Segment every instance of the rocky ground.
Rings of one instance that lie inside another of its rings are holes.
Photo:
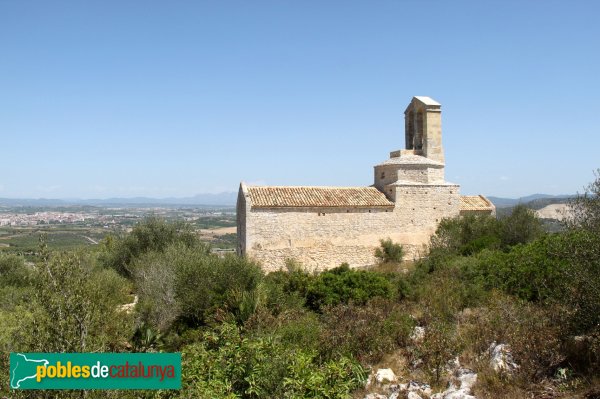
[[[419,359],[409,364],[405,361],[397,361],[391,368],[374,368],[367,382],[364,392],[356,397],[363,399],[477,399],[474,389],[478,380],[478,373],[474,370],[461,364],[458,356],[446,363],[442,372],[440,373],[445,384],[444,388],[436,388],[425,382],[426,377],[420,369],[420,363]],[[486,365],[488,370],[496,374],[501,378],[510,378],[520,367],[513,358],[510,346],[502,343],[492,342],[486,352],[479,354],[479,361]],[[549,399],[566,397],[560,394],[554,381],[538,388],[538,392],[527,393],[526,397],[524,392],[517,393],[514,397],[541,398]],[[425,333],[424,327],[416,327],[411,337],[414,345],[418,345]],[[422,376],[423,380],[416,379],[415,376]],[[486,398],[495,396],[486,394]]]

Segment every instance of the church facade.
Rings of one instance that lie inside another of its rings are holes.
[[[484,196],[460,196],[459,185],[445,181],[445,165],[441,125],[441,104],[428,97],[413,97],[405,112],[405,149],[391,152],[389,158],[374,167],[374,185],[367,187],[265,186],[251,186],[241,183],[237,201],[237,220],[238,254],[250,257],[260,262],[266,272],[283,268],[287,259],[293,259],[301,263],[307,270],[325,270],[347,262],[352,268],[376,264],[375,250],[380,244],[380,240],[388,238],[403,245],[407,258],[416,258],[425,253],[427,246],[441,219],[472,213],[481,214],[495,214],[495,206]]]

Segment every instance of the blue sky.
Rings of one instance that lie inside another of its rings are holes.
[[[0,1],[0,197],[93,198],[144,196],[164,197],[237,190],[238,181],[276,185],[372,185],[373,166],[387,158],[390,150],[404,148],[403,112],[413,95],[427,95],[442,103],[447,180],[461,184],[461,193],[517,197],[534,193],[575,193],[594,178],[592,172],[600,162],[600,1],[190,1]]]

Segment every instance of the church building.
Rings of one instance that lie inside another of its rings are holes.
[[[427,246],[441,219],[467,214],[495,214],[495,206],[484,196],[460,196],[460,186],[445,180],[445,165],[441,125],[441,105],[430,97],[415,96],[405,111],[405,149],[391,152],[389,158],[374,167],[374,185],[367,187],[276,186],[251,186],[241,183],[237,201],[237,221],[238,253],[259,261],[265,271],[274,271],[284,267],[287,259],[293,259],[301,263],[307,270],[323,270],[333,268],[346,261],[352,268],[373,265],[378,261],[373,254],[383,238],[402,244],[408,259],[417,258],[426,253]]]

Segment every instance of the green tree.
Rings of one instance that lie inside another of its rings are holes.
[[[196,326],[204,324],[205,320],[219,309],[227,311],[235,316],[240,323],[251,316],[264,299],[261,286],[263,274],[259,266],[245,258],[234,256],[219,257],[209,253],[201,246],[190,247],[179,242],[168,247],[162,252],[149,252],[137,259],[132,265],[134,283],[140,298],[139,310],[143,321],[162,332],[167,332],[176,321],[180,321],[189,326]]]
[[[513,209],[510,215],[501,219],[501,236],[502,244],[506,247],[530,242],[541,236],[544,233],[541,221],[539,220],[534,211],[522,205],[516,205]]]
[[[119,306],[127,301],[127,285],[124,279],[111,270],[95,268],[92,260],[79,253],[67,253],[63,254],[53,254],[37,265],[34,287],[34,295],[26,306],[32,318],[25,318],[19,336],[15,338],[24,350],[54,352],[118,351],[131,334],[131,320],[128,314],[119,310]]]
[[[117,239],[110,237],[104,241],[105,249],[102,259],[105,265],[114,269],[126,277],[130,277],[133,273],[132,264],[135,260],[145,253],[152,252],[162,252],[173,243],[180,243],[187,247],[198,247],[203,251],[208,251],[208,247],[204,244],[200,243],[196,235],[189,225],[181,222],[177,222],[171,223],[152,215],[136,225],[130,233]]]
[[[355,361],[346,357],[339,357],[322,363],[316,351],[311,351],[283,345],[278,337],[270,335],[262,337],[246,336],[241,328],[232,323],[223,323],[215,328],[205,332],[201,341],[184,347],[182,353],[183,372],[182,379],[183,386],[181,397],[215,398],[351,398],[351,392],[363,385],[366,379],[365,370]]]
[[[380,240],[380,247],[375,249],[375,256],[380,259],[380,261],[385,263],[394,262],[398,263],[402,262],[404,254],[404,250],[401,244],[397,243],[393,243],[391,239]]]
[[[353,270],[349,268],[348,264],[342,264],[341,266],[327,271],[320,274],[308,284],[306,294],[307,306],[316,311],[320,311],[324,306],[352,302],[359,304],[364,304],[370,299],[375,297],[392,298],[396,292],[392,284],[383,274],[375,272],[363,270]]]
[[[442,219],[430,241],[430,251],[428,265],[431,268],[436,268],[438,263],[443,264],[448,256],[461,255],[470,255],[478,252],[484,249],[493,249],[501,247],[501,234],[502,228],[501,224],[495,217],[488,215],[466,215],[453,218],[448,218]]]
[[[594,172],[595,180],[586,187],[584,193],[580,194],[569,203],[572,214],[570,218],[567,219],[566,223],[569,228],[580,228],[600,234],[600,169],[598,169]]]

